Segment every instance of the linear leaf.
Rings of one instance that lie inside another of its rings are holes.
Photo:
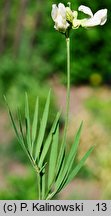
[[[64,150],[61,156],[61,158],[58,157],[57,161],[57,163],[59,159],[60,160],[59,169],[57,169],[58,167],[57,165],[56,172],[56,182],[59,176],[61,171],[63,170],[66,158],[66,153],[65,155],[66,147],[65,149],[66,144],[64,144]],[[57,164],[58,166],[58,163]]]
[[[20,144],[21,144],[23,149],[27,155],[31,163],[32,163],[33,163],[32,158],[26,146],[26,136],[24,136],[22,125],[21,116],[20,110],[18,108],[18,118],[19,126],[21,134],[21,140]],[[34,164],[32,164],[32,165],[33,165]]]
[[[22,141],[24,142],[24,146],[26,142],[23,130],[22,125],[21,114],[19,108],[17,114],[18,112],[18,119],[19,127],[21,135]]]
[[[44,137],[45,133],[45,131],[47,123],[48,115],[49,111],[50,97],[50,90],[46,101],[46,102],[42,118],[40,125],[40,127],[37,141],[35,155],[35,160],[36,160],[38,156],[39,158],[40,151]]]
[[[20,139],[20,138],[18,130],[16,126],[15,121],[9,106],[7,102],[7,100],[5,96],[4,97],[8,110],[9,114],[12,124],[13,127],[15,132],[18,139],[19,141]]]
[[[55,175],[55,170],[57,158],[58,147],[59,137],[59,125],[58,123],[56,130],[54,135],[53,133],[53,137],[51,149],[49,162],[49,166],[48,179],[48,188],[50,187],[54,179]]]
[[[62,141],[59,153],[56,167],[56,177],[57,179],[60,172],[62,166],[63,167],[64,162],[65,158],[65,153],[66,145],[66,141],[62,140]]]
[[[36,138],[37,132],[38,116],[38,104],[39,106],[38,102],[38,98],[37,96],[36,102],[34,115],[33,119],[32,128],[32,152],[33,150],[33,146]]]
[[[18,130],[16,126],[15,121],[9,106],[7,102],[5,95],[4,98],[5,99],[8,110],[11,121],[13,127],[18,140],[20,144],[24,150],[26,153],[27,151],[27,149],[26,148],[23,140],[19,134]]]
[[[48,193],[46,197],[45,198],[46,200],[50,200],[54,197],[57,192],[55,191],[51,193]]]
[[[29,108],[28,97],[26,92],[25,99],[25,113],[26,127],[26,136],[28,147],[30,153],[31,155],[31,137],[30,124]]]
[[[80,139],[81,132],[82,126],[82,122],[77,132],[75,137],[74,142],[72,145],[71,150],[70,148],[70,152],[69,154],[67,159],[66,157],[66,161],[63,169],[61,169],[56,183],[56,186],[58,189],[59,185],[61,185],[64,180],[65,182],[65,178],[67,178],[67,176],[69,173],[72,167],[77,151],[78,146]]]
[[[72,181],[74,177],[75,177],[82,167],[89,156],[93,150],[94,148],[94,146],[90,148],[79,162],[77,166],[72,170],[68,177],[66,181],[62,187],[58,192],[65,187],[68,183]]]
[[[39,167],[41,167],[43,163],[49,148],[52,140],[53,132],[54,134],[56,129],[60,116],[60,112],[58,112],[54,121],[52,127],[46,140],[41,154],[39,162]]]

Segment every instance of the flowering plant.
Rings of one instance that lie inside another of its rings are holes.
[[[94,147],[91,147],[79,162],[75,166],[75,155],[76,157],[81,132],[82,122],[76,134],[72,146],[68,155],[66,150],[67,138],[67,131],[69,114],[70,94],[70,33],[71,29],[79,28],[80,26],[85,27],[90,27],[98,25],[104,25],[107,19],[107,9],[100,10],[93,15],[92,11],[88,7],[81,5],[77,11],[72,11],[70,7],[65,7],[63,3],[59,3],[58,8],[54,3],[52,6],[52,10],[51,15],[54,22],[54,28],[61,33],[65,35],[66,39],[67,55],[67,88],[66,109],[66,113],[64,131],[62,141],[60,145],[59,132],[59,124],[60,112],[58,112],[53,123],[49,133],[46,138],[46,129],[48,117],[50,101],[51,91],[49,91],[40,124],[40,126],[38,122],[39,108],[39,103],[38,96],[35,105],[35,110],[33,120],[33,122],[30,121],[29,106],[28,97],[26,93],[25,98],[25,131],[22,123],[20,111],[18,111],[18,125],[16,125],[13,115],[9,107],[8,108],[9,114],[17,137],[19,142],[22,146],[24,150],[29,158],[34,169],[37,175],[38,191],[38,199],[51,199],[65,187],[75,177],[92,151]],[[82,20],[78,19],[78,11],[82,11],[90,17]],[[49,160],[46,156],[49,151]]]

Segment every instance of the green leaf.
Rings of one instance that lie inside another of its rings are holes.
[[[58,112],[54,121],[52,127],[46,140],[41,154],[39,162],[39,167],[41,167],[43,163],[49,148],[51,143],[53,134],[54,134],[59,120],[60,116],[60,112]]]
[[[49,110],[50,98],[50,90],[49,92],[45,106],[42,118],[40,125],[40,127],[37,141],[35,153],[35,161],[38,157],[39,158],[41,148],[45,133],[47,122]]]
[[[59,174],[58,177],[57,181],[56,182],[56,186],[57,188],[61,186],[60,185],[64,182],[68,175],[72,167],[77,151],[78,146],[80,139],[81,132],[82,126],[82,122],[76,134],[74,141],[74,143],[73,143],[67,158],[66,157],[66,161],[64,165],[63,169],[61,169]]]
[[[55,172],[56,163],[57,159],[58,146],[59,140],[59,125],[58,123],[56,130],[54,135],[53,133],[53,137],[51,149],[49,162],[49,166],[48,179],[48,188],[50,188],[50,186],[51,186],[54,179],[56,173]]]
[[[26,135],[25,137],[23,131],[22,127],[22,123],[20,110],[18,108],[18,118],[19,126],[21,134],[21,140],[20,144],[21,144],[23,149],[28,157],[32,165],[33,165],[33,161],[29,151],[28,150],[26,144]]]
[[[46,197],[45,198],[46,200],[50,200],[55,196],[56,192],[55,191],[51,193],[48,193]]]
[[[18,140],[25,152],[27,151],[23,140],[19,134],[18,129],[17,129],[15,121],[9,106],[7,102],[5,95],[4,97],[8,110],[9,114],[12,124],[13,127]]]
[[[38,117],[38,104],[39,106],[38,102],[38,98],[37,96],[36,102],[34,115],[33,119],[32,128],[32,151],[33,153],[33,149],[34,143],[37,135],[37,131]]]
[[[67,179],[63,186],[62,185],[62,189],[61,187],[60,190],[58,192],[65,187],[66,187],[67,184],[70,183],[80,170],[89,156],[93,150],[94,149],[94,145],[93,147],[91,147],[79,162],[77,166],[73,169],[67,178]]]
[[[62,168],[64,164],[65,156],[65,152],[66,142],[62,142],[59,153],[56,167],[56,179],[57,179],[61,169],[62,169]]]
[[[21,135],[21,138],[24,143],[24,146],[26,142],[25,138],[22,127],[22,123],[20,110],[18,108],[18,112],[16,113],[18,113],[18,117],[19,127]]]
[[[31,131],[30,125],[30,121],[29,110],[29,106],[27,92],[25,95],[25,113],[26,127],[26,136],[28,147],[30,153],[31,155],[31,148],[32,150],[31,141],[31,133],[30,129]]]
[[[4,97],[8,110],[9,114],[12,124],[13,127],[17,137],[20,142],[20,138],[19,133],[17,128],[12,114],[9,106],[7,102],[7,100],[5,96]]]

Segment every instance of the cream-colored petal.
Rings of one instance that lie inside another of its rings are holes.
[[[56,17],[57,17],[58,9],[55,3],[54,5],[53,3],[52,8],[51,15],[53,20],[55,21]]]
[[[64,19],[63,19],[61,15],[58,15],[55,21],[55,26],[58,31],[65,32],[69,25],[69,23]]]
[[[92,17],[94,18],[86,19],[81,20],[81,26],[84,27],[88,28],[93,27],[99,25],[100,25],[100,19],[96,18]]]
[[[107,9],[102,9],[98,11],[94,14],[94,18],[96,19],[100,19],[100,25],[104,25],[106,23],[107,19]]]
[[[63,22],[63,19],[61,15],[58,15],[56,19],[55,18],[55,23],[59,24],[57,25],[60,26],[61,26]]]
[[[81,20],[77,19],[73,19],[73,24],[72,28],[75,29],[79,28],[79,27],[81,24]]]
[[[91,17],[93,17],[93,14],[90,8],[86,6],[82,5],[80,7],[79,5],[78,11],[80,11],[90,16]]]
[[[66,18],[66,9],[64,5],[65,4],[59,3],[58,6],[58,13],[62,15],[63,18]]]
[[[74,18],[77,19],[78,15],[78,12],[77,11],[73,11],[72,13]]]

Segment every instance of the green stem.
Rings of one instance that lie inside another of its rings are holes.
[[[66,132],[67,130],[69,116],[69,112],[70,100],[70,38],[66,38],[67,48],[67,96],[66,101],[67,99],[66,112]]]
[[[66,38],[67,52],[67,88],[66,103],[66,112],[65,125],[63,139],[63,144],[65,142],[67,134],[68,123],[69,117],[69,112],[70,98],[70,38]]]
[[[38,172],[37,176],[38,188],[38,199],[41,200],[41,185],[40,178],[40,174]]]
[[[65,123],[63,137],[61,146],[58,159],[57,168],[57,178],[58,176],[58,175],[60,171],[61,164],[61,162],[63,166],[63,164],[64,158],[63,160],[65,150],[66,142],[67,131],[68,125],[69,113],[70,97],[70,38],[66,36],[66,40],[67,52],[67,88],[66,103],[66,108]]]

